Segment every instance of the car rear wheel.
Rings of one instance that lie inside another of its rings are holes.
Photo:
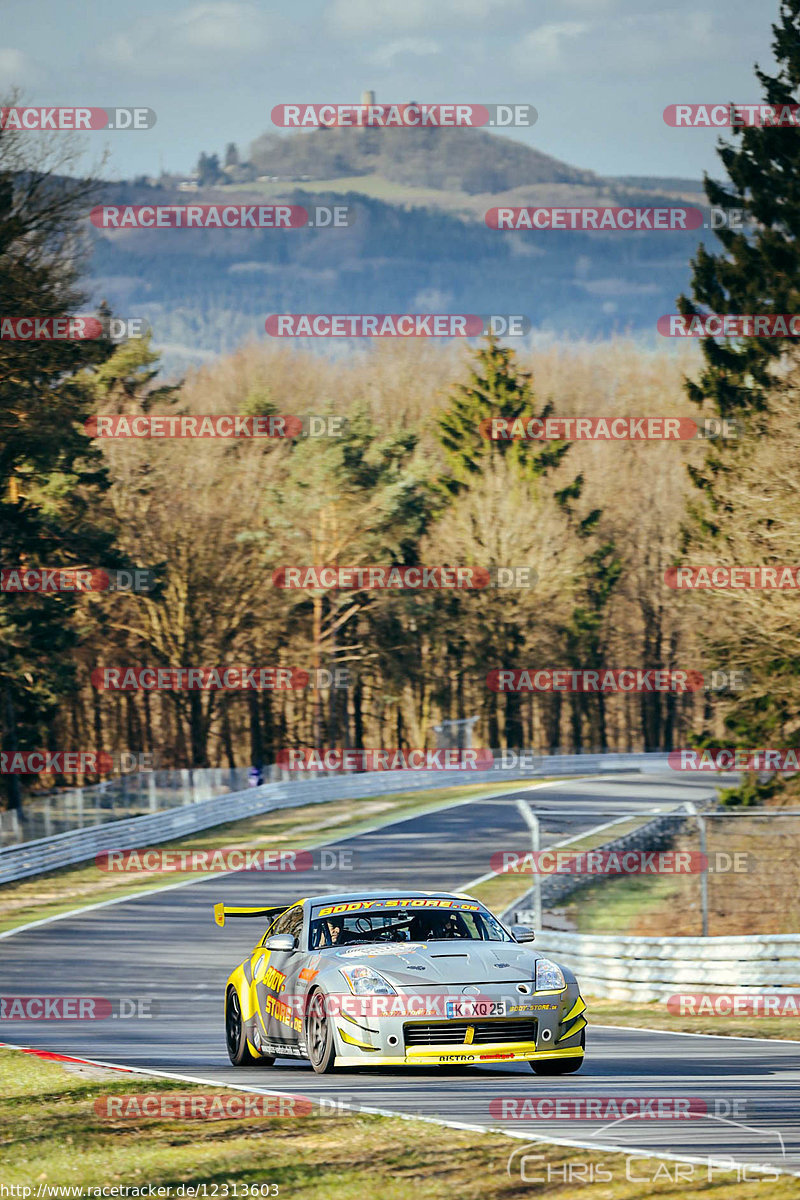
[[[269,1065],[274,1064],[274,1057],[253,1055],[248,1045],[244,1030],[240,1002],[236,988],[230,988],[226,998],[225,1022],[226,1028],[226,1042],[230,1060],[235,1065],[251,1065],[259,1062]]]
[[[323,992],[315,991],[308,1006],[305,1031],[308,1056],[316,1073],[329,1073],[333,1071],[335,1052],[333,1030],[329,1020]]]
[[[584,1059],[582,1054],[581,1057],[574,1057],[559,1059],[552,1059],[534,1060],[529,1063],[535,1073],[542,1075],[560,1075],[577,1072],[583,1064]],[[585,1029],[581,1034],[581,1049],[585,1051]]]

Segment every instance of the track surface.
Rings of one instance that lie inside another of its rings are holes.
[[[274,874],[252,872],[204,878],[200,882],[68,916],[0,940],[0,987],[3,996],[92,996],[152,1000],[156,1015],[149,1019],[108,1019],[101,1021],[7,1021],[0,1023],[0,1040],[221,1084],[307,1096],[500,1129],[518,1135],[682,1156],[773,1164],[778,1170],[800,1173],[800,1044],[686,1035],[596,1026],[589,1024],[586,1062],[580,1074],[559,1078],[536,1077],[526,1065],[477,1068],[342,1071],[321,1078],[304,1062],[280,1058],[274,1068],[233,1069],[225,1051],[221,1004],[226,977],[261,936],[257,922],[232,922],[221,931],[213,924],[211,906],[216,901],[242,905],[278,902],[309,894],[383,886],[454,890],[490,870],[489,855],[500,849],[527,850],[530,839],[513,799],[521,795],[542,815],[542,844],[546,845],[630,812],[676,805],[708,794],[708,784],[622,774],[530,789],[518,784],[503,797],[470,802],[419,815],[331,845],[336,850],[352,852],[352,866],[338,870]],[[698,1097],[727,1121],[712,1116],[680,1121],[628,1120],[615,1124],[571,1120],[501,1121],[489,1114],[492,1097]]]

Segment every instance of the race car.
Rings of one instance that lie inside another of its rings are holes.
[[[573,973],[523,944],[535,939],[528,926],[507,927],[477,900],[465,894],[382,891],[315,896],[285,906],[246,908],[215,904],[215,921],[221,927],[230,916],[266,920],[266,930],[249,956],[231,973],[225,988],[225,1025],[228,1054],[233,1065],[274,1064],[277,1055],[309,1059],[316,1073],[327,1073],[338,1067],[451,1066],[527,1061],[537,1074],[554,1075],[578,1071],[584,1059],[586,1008]]]

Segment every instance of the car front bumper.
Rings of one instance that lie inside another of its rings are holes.
[[[475,1040],[475,1032],[465,1020],[449,1022],[437,1021],[433,1024],[446,1031],[448,1025],[467,1026],[463,1041],[454,1041],[452,1035],[438,1042],[435,1029],[427,1035],[429,1039],[425,1044],[410,1044],[405,1031],[431,1025],[430,1020],[401,1017],[382,1019],[336,1017],[334,1024],[336,1044],[335,1066],[474,1066],[507,1062],[582,1057],[586,1006],[575,985],[569,986],[557,993],[533,993],[512,1017],[475,1021],[481,1032],[480,1040]],[[533,1037],[524,1039],[500,1036],[504,1025],[517,1024],[521,1018],[536,1025]],[[498,1028],[498,1038],[490,1036],[495,1023]]]
[[[427,1047],[402,1056],[396,1056],[362,1051],[356,1054],[336,1055],[334,1066],[340,1067],[369,1066],[405,1066],[414,1067],[437,1066],[476,1066],[515,1061],[531,1061],[545,1059],[583,1058],[584,1052],[581,1046],[543,1050],[538,1050],[533,1043],[519,1044],[500,1043],[496,1045],[467,1046],[461,1047],[450,1045]]]

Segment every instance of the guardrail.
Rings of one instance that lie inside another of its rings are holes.
[[[744,995],[765,991],[771,993],[800,987],[800,934],[772,935],[742,935],[704,938],[684,937],[625,937],[536,930],[534,946],[574,971],[585,994],[609,999],[641,1001],[666,1000],[677,992],[736,992]]]
[[[658,773],[667,769],[667,754],[537,756],[529,765],[517,769],[365,772],[351,775],[291,772],[298,778],[252,788],[165,811],[106,823],[0,848],[0,884],[90,860],[102,851],[131,849],[187,836],[200,830],[277,809],[331,801],[479,783],[534,781],[541,776],[582,774],[622,770]]]
[[[25,801],[22,822],[14,810],[0,812],[0,846],[35,840],[78,829],[158,812],[241,791],[249,786],[249,767],[184,769],[154,769],[130,771],[108,778],[97,784],[64,789],[53,792],[33,792]],[[276,782],[284,778],[280,766],[267,768],[262,782]]]

